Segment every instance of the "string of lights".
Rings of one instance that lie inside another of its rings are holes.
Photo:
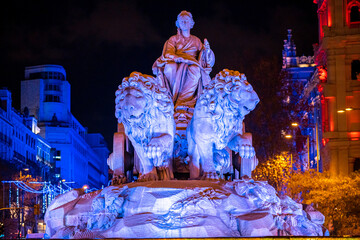
[[[41,184],[43,185],[41,189],[37,190],[31,187],[26,183],[22,181],[2,181],[3,184],[9,184],[9,207],[11,207],[12,201],[11,202],[12,196],[12,185],[16,185],[16,206],[19,207],[20,194],[19,191],[20,189],[26,192],[36,194],[42,194],[43,196],[42,212],[45,213],[46,209],[51,202],[57,195],[65,193],[73,189],[68,185],[64,183],[63,182],[60,186],[53,184],[49,182],[28,182],[31,184]],[[68,184],[73,183],[75,182],[68,182]]]
[[[29,186],[25,183],[21,181],[1,181],[4,183],[8,183],[10,184],[10,188],[11,190],[11,185],[12,183],[16,185],[16,187],[21,189],[27,192],[38,194],[44,194],[49,193],[53,191],[58,194],[60,193],[60,191],[56,191],[58,190],[51,184],[47,182],[31,182],[33,183],[44,184],[43,188],[41,190],[37,190]],[[64,191],[68,191],[72,189],[71,188],[69,188]]]

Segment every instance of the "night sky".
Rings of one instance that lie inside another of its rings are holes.
[[[151,68],[154,61],[160,56],[165,41],[176,33],[175,20],[181,10],[191,11],[196,24],[190,33],[202,39],[207,38],[216,56],[216,62],[210,77],[226,68],[246,73],[264,58],[276,58],[279,63],[279,70],[281,66],[281,52],[288,28],[292,28],[298,55],[313,55],[312,44],[317,43],[317,7],[312,0],[284,0],[272,1],[268,0],[246,1],[195,1],[118,1],[114,0],[90,1],[22,1],[14,0],[1,2],[0,27],[0,68],[1,74],[0,87],[7,87],[13,94],[13,106],[18,110],[20,106],[20,82],[24,77],[24,67],[43,64],[55,64],[64,66],[72,91],[72,114],[91,132],[101,132],[105,137],[111,150],[112,148],[112,136],[116,129],[116,120],[114,116],[114,94],[122,79],[134,71],[139,71],[145,74],[152,74]],[[257,92],[262,92],[254,87]],[[252,82],[248,75],[248,81]]]

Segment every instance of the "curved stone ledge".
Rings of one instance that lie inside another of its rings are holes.
[[[168,181],[138,182],[109,187],[95,192],[81,195],[74,199],[74,194],[63,195],[54,200],[46,214],[47,234],[53,238],[182,238],[264,236],[292,235],[305,236],[323,236],[322,226],[324,219],[322,214],[310,207],[305,208],[288,197],[280,199],[273,188],[265,182],[255,181],[250,178],[237,181],[228,182],[192,180],[182,181]],[[66,196],[71,196],[66,203]]]

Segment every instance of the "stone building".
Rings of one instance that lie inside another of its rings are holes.
[[[315,62],[317,66],[320,82],[319,87],[322,91],[322,96],[321,100],[322,108],[322,146],[321,155],[324,160],[324,167],[330,171],[334,175],[347,175],[356,170],[360,170],[360,63],[360,0],[315,0],[318,6],[319,32],[319,44],[315,50]]]

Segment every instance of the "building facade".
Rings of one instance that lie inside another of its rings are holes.
[[[55,172],[52,153],[52,148],[48,141],[38,135],[39,129],[37,125],[37,120],[27,114],[21,114],[12,107],[12,99],[11,92],[5,89],[0,89],[0,159],[3,164],[10,164],[15,167],[18,171],[25,171],[31,174],[31,175],[41,177],[44,181],[49,181],[52,176]],[[2,179],[6,181],[11,179]]]
[[[21,82],[21,110],[28,109],[30,115],[33,115],[37,119],[40,130],[39,134],[51,144],[56,150],[54,158],[56,167],[62,178],[69,182],[73,182],[72,187],[81,187],[88,184],[91,188],[100,188],[107,185],[108,181],[108,174],[106,162],[109,152],[105,142],[101,134],[89,134],[86,128],[71,114],[70,87],[70,83],[67,81],[65,69],[61,66],[55,65],[39,65],[25,68],[25,80]]]
[[[293,146],[292,151],[296,152],[302,172],[310,169],[323,172],[323,160],[321,154],[322,127],[321,116],[321,89],[318,88],[319,84],[319,77],[318,70],[314,62],[314,56],[297,56],[296,50],[296,46],[292,39],[291,29],[289,28],[287,38],[284,42],[283,57],[283,63],[281,75],[284,87],[288,91],[284,95],[284,105],[291,106],[289,110],[290,114],[291,122],[285,132]]]
[[[347,175],[356,170],[360,170],[360,63],[360,0],[315,0],[318,6],[319,32],[319,44],[315,50],[315,60],[319,73],[320,82],[319,87],[322,91],[322,139],[323,147],[321,151],[322,158],[324,159],[324,167],[330,170],[332,175]]]

